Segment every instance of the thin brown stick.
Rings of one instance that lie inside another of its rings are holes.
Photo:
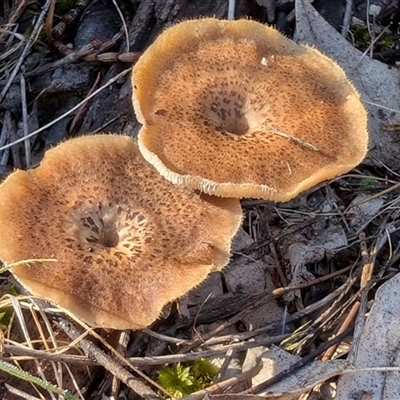
[[[350,327],[354,322],[357,316],[358,311],[360,306],[360,302],[358,301],[353,304],[353,305],[350,311],[346,317],[343,323],[340,327],[338,331],[338,335],[349,329]],[[321,359],[321,361],[326,361],[331,359],[335,352],[339,344],[339,342],[331,347],[326,351]]]
[[[299,388],[293,390],[282,392],[268,392],[268,394],[260,395],[239,393],[232,394],[228,393],[224,394],[211,394],[204,399],[209,400],[267,400],[280,399],[282,400],[288,398],[292,399],[305,392],[311,390],[315,387],[339,375],[346,373],[355,373],[355,370],[345,370],[346,365],[342,365],[342,366],[334,371],[330,371],[325,374],[322,378],[312,382],[312,383],[303,385]]]
[[[5,84],[4,88],[0,94],[0,104],[1,104],[9,89],[13,81],[20,69],[23,63],[41,28],[44,19],[48,11],[51,4],[52,0],[47,0],[43,7],[41,12],[36,22],[32,32],[24,47],[24,48],[16,64]]]
[[[19,398],[27,400],[41,400],[40,398],[31,395],[6,383],[5,382],[5,386],[9,393],[16,395]]]
[[[308,227],[317,222],[318,218],[313,217],[301,223],[299,223],[290,227],[278,235],[276,236],[261,242],[256,242],[241,251],[245,254],[250,254],[255,251],[259,250],[270,245],[270,243],[277,242],[290,235],[300,231],[304,228]]]
[[[114,376],[120,380],[130,388],[135,393],[147,400],[160,400],[161,398],[152,390],[137,379],[121,366],[118,362],[92,343],[89,339],[80,339],[78,345],[82,348],[89,358],[94,360],[100,364]],[[68,322],[64,319],[60,318],[56,323],[73,341],[80,337],[80,334],[71,323]]]
[[[357,354],[361,339],[361,334],[365,325],[367,309],[368,309],[368,294],[374,283],[371,281],[376,259],[379,240],[380,235],[379,235],[370,251],[368,251],[364,232],[360,232],[360,243],[363,266],[360,285],[361,292],[360,305],[354,328],[354,333],[352,346],[348,358],[351,365],[353,363]],[[381,234],[385,229],[381,227]]]
[[[285,321],[280,320],[263,327],[258,328],[253,331],[249,332],[237,333],[232,335],[228,335],[210,338],[204,343],[208,346],[226,342],[227,341],[236,341],[240,340],[249,339],[258,335],[263,334],[267,332],[276,331],[279,327],[279,332],[285,324]],[[344,284],[328,295],[324,298],[308,306],[303,310],[290,314],[286,317],[286,323],[289,324],[294,322],[306,316],[316,312],[324,308],[344,291],[346,291],[348,287],[348,283],[344,283]]]
[[[241,393],[248,394],[257,394],[263,391],[274,384],[282,380],[295,372],[312,361],[318,356],[329,348],[333,345],[343,340],[350,333],[352,329],[349,329],[338,335],[329,341],[324,343],[314,351],[307,355],[287,369],[280,372],[271,378]]]
[[[118,354],[122,354],[125,355],[126,353],[127,345],[129,341],[130,337],[128,329],[124,331],[120,332],[119,337],[117,348],[116,350]],[[113,376],[111,386],[111,398],[113,398],[117,399],[118,398],[118,394],[120,390],[121,382],[116,376]]]
[[[15,145],[22,142],[28,138],[32,137],[45,130],[58,122],[75,111],[83,104],[89,100],[94,97],[102,91],[107,87],[111,85],[117,81],[122,77],[128,74],[131,70],[131,68],[123,70],[123,71],[112,78],[111,78],[102,86],[98,89],[93,92],[90,96],[88,96],[83,100],[67,111],[63,114],[52,121],[31,133],[26,137],[21,138],[13,141],[1,147],[0,146],[0,151],[14,146]]]
[[[27,103],[26,94],[26,84],[25,79],[23,73],[20,76],[20,80],[21,102],[22,111],[23,131],[23,136],[25,137],[29,134],[28,119]],[[29,138],[24,141],[25,159],[26,163],[25,167],[30,169],[31,163],[31,149],[30,142]],[[24,68],[22,65],[22,71]]]
[[[195,360],[201,358],[212,358],[219,357],[226,354],[228,350],[232,349],[236,352],[248,350],[248,349],[263,346],[267,346],[279,343],[288,337],[288,335],[280,335],[242,343],[236,343],[223,346],[213,349],[200,351],[184,354],[178,354],[150,357],[133,357],[126,359],[133,364],[131,365],[140,366],[151,366],[181,362],[185,362]]]
[[[6,110],[4,116],[3,125],[1,130],[0,143],[0,147],[6,144],[9,140],[10,136],[10,132],[9,128],[12,124],[11,113],[9,110]],[[7,165],[9,158],[10,153],[10,149],[5,149],[1,157],[0,163],[1,167]]]
[[[217,384],[219,382],[223,381],[223,379],[228,368],[233,358],[234,352],[234,348],[231,348],[226,352],[224,360],[221,367],[220,368],[217,375],[213,380],[213,384]]]
[[[203,337],[198,339],[194,341],[190,345],[184,346],[178,351],[178,355],[179,354],[185,353],[195,349],[202,344],[206,340],[216,335],[224,330],[228,327],[233,325],[241,320],[246,316],[257,309],[267,301],[272,295],[268,292],[263,292],[258,295],[254,297],[254,302],[253,304],[222,323],[216,328],[210,332],[203,335]]]
[[[286,287],[288,282],[287,281],[285,274],[283,273],[284,269],[282,268],[280,260],[278,256],[274,241],[269,242],[269,248],[271,252],[273,258],[275,262],[276,269],[279,276],[280,281],[281,285],[285,286]],[[272,237],[270,226],[268,222],[265,224],[268,234],[269,237]]]
[[[52,0],[51,6],[50,7],[46,18],[45,29],[46,34],[47,38],[50,43],[52,42],[52,30],[54,18],[55,10],[56,0]]]
[[[304,289],[331,279],[337,276],[344,274],[354,268],[354,266],[349,266],[342,269],[316,279],[308,281],[306,283],[293,286],[284,287],[273,290],[272,294],[276,297],[280,297],[292,291]]]
[[[1,32],[0,35],[0,51],[2,50],[5,42],[4,38],[7,33],[7,30],[13,27],[13,26],[18,20],[23,13],[27,5],[28,1],[26,0],[21,0],[17,2],[17,6],[15,10],[12,13],[8,20],[6,25],[4,27],[4,31],[6,32]]]
[[[84,356],[68,354],[62,354],[55,351],[59,350],[51,350],[47,351],[43,350],[31,349],[25,346],[20,346],[8,344],[3,344],[2,349],[2,353],[3,353],[0,357],[1,360],[9,361],[16,360],[22,361],[22,360],[45,359],[50,360],[48,361],[63,362],[69,364],[92,365],[97,365],[93,361]]]
[[[206,389],[196,392],[182,398],[182,400],[199,400],[204,398],[212,393],[218,393],[227,388],[235,386],[240,383],[252,378],[258,374],[262,368],[262,363],[260,363],[248,371],[228,379],[219,383],[214,384]]]
[[[341,29],[341,35],[346,38],[350,27],[351,17],[352,19],[352,14],[353,0],[346,0],[346,6],[342,24]]]
[[[89,102],[85,102],[78,110],[72,121],[70,126],[68,130],[68,136],[74,136],[77,132],[78,134],[79,127],[81,126],[82,120],[88,108],[90,103]],[[100,82],[101,75],[102,74],[98,73],[94,82],[87,95],[88,96],[90,96],[94,91],[97,87],[99,82]]]

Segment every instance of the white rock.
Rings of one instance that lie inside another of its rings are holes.
[[[381,367],[400,367],[400,359],[399,347],[400,339],[400,273],[381,285],[376,294],[375,300],[368,317],[359,341],[359,349],[351,349],[354,354],[354,369]],[[338,383],[338,399],[345,399],[360,398],[363,394],[372,400],[389,400],[400,399],[400,371],[382,372],[366,372],[360,371],[355,373],[342,375]]]

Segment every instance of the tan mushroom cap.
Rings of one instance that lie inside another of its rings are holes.
[[[48,151],[40,167],[35,170],[14,172],[0,187],[0,258],[7,264],[27,259],[56,258],[58,262],[43,262],[13,267],[12,273],[23,286],[33,294],[62,306],[91,325],[117,329],[138,329],[149,325],[158,317],[164,305],[184,294],[204,280],[210,271],[221,269],[228,263],[231,240],[241,223],[241,208],[238,200],[208,197],[202,198],[187,189],[176,186],[164,179],[140,155],[135,141],[129,137],[113,135],[97,135],[70,140]]]
[[[338,65],[315,49],[296,44],[271,28],[250,20],[226,21],[211,19],[185,21],[163,32],[140,58],[133,70],[133,103],[138,119],[143,125],[139,135],[139,147],[145,159],[154,165],[160,173],[172,182],[224,197],[253,197],[285,202],[318,183],[349,171],[363,160],[367,151],[368,140],[366,111],[360,101],[360,96]]]

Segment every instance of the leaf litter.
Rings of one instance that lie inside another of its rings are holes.
[[[26,296],[15,296],[6,281],[2,281],[3,293],[0,309],[13,311],[3,314],[7,328],[2,339],[2,359],[55,386],[46,392],[30,384],[29,375],[22,379],[10,380],[10,375],[0,374],[3,399],[13,399],[17,392],[36,397],[54,398],[64,392],[81,399],[126,396],[132,391],[142,398],[165,398],[169,396],[157,383],[157,372],[162,365],[187,362],[205,357],[214,363],[221,372],[209,388],[184,397],[188,399],[205,398],[214,399],[255,398],[262,392],[264,398],[307,399],[352,398],[366,394],[375,399],[399,398],[398,372],[397,367],[398,330],[396,319],[399,304],[397,267],[400,256],[398,177],[400,151],[394,127],[399,124],[400,97],[398,71],[365,55],[351,45],[319,15],[307,0],[296,0],[296,37],[298,41],[312,45],[336,60],[345,70],[361,94],[370,116],[369,128],[371,133],[370,157],[356,170],[327,184],[323,184],[287,204],[272,205],[262,201],[243,200],[245,212],[244,226],[234,250],[231,265],[207,281],[185,299],[166,308],[163,317],[149,329],[127,334],[96,332],[76,321],[67,325],[61,317],[64,312]],[[86,96],[76,96],[77,90],[89,91],[84,85],[87,70],[83,69],[75,87],[62,89],[71,94],[71,101],[57,113],[64,125],[53,124],[54,117],[40,115],[42,93],[34,99],[35,108],[30,108],[35,126],[27,126],[30,133],[45,122],[55,126],[42,137],[38,131],[33,136],[45,141],[45,147],[61,139],[68,126],[67,114]],[[129,92],[120,81],[126,73],[115,79],[107,90],[103,87],[94,93],[93,102],[77,122],[85,131],[94,130],[93,122],[107,103],[102,105],[103,97],[129,98]],[[68,56],[61,64],[54,64],[56,74],[47,82],[38,80],[40,90],[56,90],[64,83],[62,76],[74,73],[79,64],[69,64],[94,52],[87,48],[75,57]],[[168,25],[182,14],[179,5],[173,1],[157,3],[155,8],[158,18]],[[19,89],[12,85],[6,98],[14,117],[19,100]],[[139,4],[134,18],[144,21],[155,2],[148,0]],[[121,119],[127,133],[138,129],[131,114]],[[4,142],[24,141],[26,130],[15,128],[15,135]],[[108,126],[112,129],[117,114],[108,114],[109,121],[100,121],[97,127]],[[26,44],[24,37],[16,37],[15,53]],[[101,85],[118,74],[113,66]],[[129,33],[133,49],[138,43],[131,27]],[[26,151],[22,146],[19,157],[24,165]],[[268,7],[268,19],[272,18],[275,7]],[[215,12],[224,16],[228,5]],[[380,366],[379,372],[363,370]],[[96,389],[89,389],[90,383],[97,381]],[[37,143],[34,138],[31,144],[35,152]],[[54,85],[58,75],[61,84]],[[42,150],[33,159],[40,159]]]

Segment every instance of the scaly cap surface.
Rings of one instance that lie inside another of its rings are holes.
[[[138,119],[143,125],[139,135],[139,147],[145,159],[154,165],[159,172],[172,182],[224,197],[254,197],[285,202],[318,183],[349,171],[361,162],[366,155],[368,142],[367,117],[359,95],[338,65],[315,49],[295,44],[274,29],[250,20],[224,21],[211,18],[183,22],[163,32],[141,57],[133,69],[133,103]]]
[[[55,258],[59,262],[35,263],[14,267],[11,272],[31,293],[62,306],[92,325],[117,329],[138,329],[149,325],[156,319],[165,304],[181,296],[204,280],[210,271],[221,269],[229,260],[230,243],[241,222],[241,209],[238,201],[208,197],[204,199],[186,189],[177,187],[163,178],[140,155],[135,141],[128,137],[113,135],[98,135],[72,139],[48,151],[41,165],[34,170],[14,172],[0,187],[0,258],[7,264],[27,259]]]

